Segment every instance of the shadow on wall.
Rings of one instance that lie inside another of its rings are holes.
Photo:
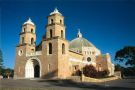
[[[41,76],[41,78],[48,79],[50,79],[57,78],[58,74],[58,69],[53,71],[47,73],[47,74]]]

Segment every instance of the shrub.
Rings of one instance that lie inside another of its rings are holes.
[[[90,65],[86,65],[83,69],[83,73],[85,76],[95,78],[97,74],[97,72],[94,66]]]
[[[99,71],[97,71],[95,67],[92,65],[85,65],[87,66],[83,67],[83,74],[88,77],[96,78],[100,78],[108,76],[109,72],[109,70]]]

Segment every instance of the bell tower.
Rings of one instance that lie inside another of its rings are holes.
[[[24,23],[22,26],[22,30],[20,34],[20,41],[19,45],[23,45],[21,46],[26,45],[27,45],[31,47],[29,51],[27,48],[27,52],[35,51],[35,47],[36,37],[35,30],[35,26],[31,19],[30,18],[25,22]]]
[[[46,38],[60,37],[64,39],[65,39],[65,29],[64,22],[64,18],[60,12],[59,12],[57,8],[55,8],[55,10],[51,13],[50,14],[48,17],[48,24],[46,26],[46,31],[47,29],[46,34]]]
[[[14,78],[24,78],[25,76],[25,68],[27,57],[28,54],[36,52],[35,51],[35,45],[36,47],[35,43],[36,41],[35,26],[31,19],[30,18],[25,22],[24,23],[22,26],[22,29],[20,34],[18,35],[20,35],[20,39],[19,43],[16,48],[16,60],[14,70]]]
[[[47,77],[54,78],[65,78],[69,76],[69,65],[68,56],[69,44],[67,40],[65,38],[65,31],[64,18],[60,12],[59,12],[57,8],[54,8],[56,9],[52,12],[50,14],[47,18],[48,18],[48,22],[46,26],[46,37],[43,41],[42,43],[42,47],[44,47],[42,52],[44,55],[44,57],[43,57],[46,63],[44,71],[45,73],[45,79],[46,77],[49,78]],[[51,74],[48,74],[49,73]]]

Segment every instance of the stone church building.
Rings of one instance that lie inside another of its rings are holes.
[[[64,79],[73,75],[74,75],[77,70],[82,70],[82,68],[86,65],[92,64],[98,71],[107,70],[109,70],[109,75],[113,75],[114,73],[114,64],[112,64],[111,59],[109,53],[103,54],[101,54],[100,50],[96,48],[93,44],[83,37],[79,30],[76,38],[71,41],[66,40],[66,32],[65,34],[66,28],[64,22],[64,16],[56,9],[46,18],[48,18],[48,22],[45,27],[46,29],[46,33],[43,37],[40,44],[36,46],[36,26],[32,21],[30,18],[25,22],[23,23],[21,32],[20,33],[20,41],[16,48],[16,58],[14,72],[14,78],[18,79],[23,78],[59,78]]]

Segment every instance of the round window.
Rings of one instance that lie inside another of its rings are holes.
[[[88,56],[87,61],[90,62],[91,60],[90,56],[89,58]]]
[[[18,53],[19,56],[22,56],[23,54],[23,50],[19,50]]]

